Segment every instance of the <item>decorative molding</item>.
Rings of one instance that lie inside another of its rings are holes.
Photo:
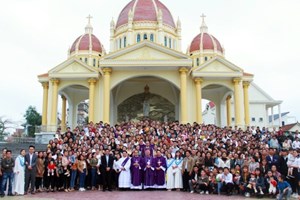
[[[250,82],[248,81],[243,81],[243,87],[248,89],[250,85]]]
[[[50,78],[54,78],[67,79],[71,79],[75,80],[80,79],[95,78],[99,78],[99,73],[95,74],[97,73],[71,73],[73,74],[67,73],[54,73],[50,75]]]
[[[176,67],[181,66],[192,67],[192,61],[190,60],[102,60],[104,61],[100,62],[100,67],[137,67],[141,66],[146,67],[150,66],[153,67],[163,67],[161,66]]]
[[[202,84],[204,80],[202,78],[198,77],[196,77],[195,79],[194,77],[194,82],[197,84]]]
[[[233,80],[232,80],[234,84],[238,84],[243,80],[240,78],[233,78]]]
[[[112,69],[110,68],[103,68],[102,71],[104,75],[110,75],[112,73]]]
[[[81,66],[85,68],[92,73],[98,73],[98,69],[94,67],[92,67],[85,63],[74,57],[72,57],[68,59],[57,66],[53,68],[49,71],[49,77],[54,76],[51,74],[60,73],[59,71],[60,71],[73,63],[77,63]]]
[[[44,89],[48,89],[49,87],[49,82],[47,81],[48,82],[43,82],[41,83]]]
[[[223,65],[236,72],[240,72],[243,76],[243,69],[230,62],[224,58],[219,56],[215,56],[215,57],[211,59],[199,66],[192,68],[191,71],[193,72],[202,71],[200,70],[208,66],[214,62],[217,61],[223,64]]]
[[[58,85],[60,82],[60,80],[55,78],[51,79],[52,84],[54,85]]]
[[[144,40],[140,42],[127,47],[113,52],[102,57],[100,63],[108,59],[113,59],[133,51],[136,50],[140,49],[144,47],[148,47],[158,51],[162,52],[171,56],[176,57],[180,59],[184,59],[191,60],[192,63],[192,59],[188,56],[187,55],[173,49],[168,48],[162,45],[160,45],[156,43],[145,40]]]
[[[186,74],[188,71],[188,69],[184,67],[182,67],[179,69],[179,73],[182,74]]]
[[[92,78],[88,79],[89,86],[90,85],[95,85],[95,84],[97,81],[97,79],[93,78]]]

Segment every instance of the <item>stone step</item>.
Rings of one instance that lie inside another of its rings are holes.
[[[19,154],[21,150],[21,149],[25,149],[27,153],[29,148],[29,146],[32,144],[25,143],[0,143],[0,150],[2,151],[3,148],[7,148],[7,149],[11,150],[14,157],[18,155],[19,155]],[[33,144],[35,146],[35,150],[38,151],[45,151],[47,147],[45,144]]]

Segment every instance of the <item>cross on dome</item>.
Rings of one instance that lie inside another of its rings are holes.
[[[91,22],[91,19],[94,18],[90,15],[87,16],[88,22],[88,23],[85,28],[85,32],[91,34],[92,34],[93,30],[93,28],[90,22]]]
[[[204,23],[204,21],[205,17],[207,16],[202,13],[202,15],[200,16],[202,19],[202,23]]]
[[[202,18],[202,24],[200,28],[200,32],[203,33],[207,33],[208,29],[207,24],[206,26],[205,19],[206,15],[202,14],[200,17]]]
[[[87,16],[88,22],[88,24],[90,24],[90,20],[93,18],[90,14]]]

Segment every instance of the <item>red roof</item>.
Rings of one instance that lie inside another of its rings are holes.
[[[204,44],[203,45],[203,50],[214,50],[214,46],[213,39],[216,45],[217,49],[217,50],[223,53],[223,50],[220,43],[214,36],[210,35],[207,33],[200,33],[194,38],[190,46],[190,52],[196,51],[200,50],[200,45]],[[202,42],[201,39],[201,35],[202,37]]]
[[[243,75],[246,76],[255,76],[253,74],[244,72]]]
[[[97,52],[101,52],[103,51],[102,46],[99,40],[95,35],[86,33],[86,34],[83,35],[78,37],[74,42],[72,45],[70,52],[71,53],[75,51],[76,49],[77,43],[78,45],[78,50],[89,50],[90,41],[90,37],[91,35],[92,49],[92,50]]]
[[[210,107],[211,108],[215,107],[215,103],[211,101],[208,103]]]
[[[282,126],[282,131],[288,131],[296,125],[298,123],[292,123],[294,124],[290,124]]]
[[[38,77],[48,77],[48,73],[46,73],[38,75]]]
[[[173,18],[168,8],[158,0],[133,0],[127,4],[123,9],[120,14],[117,21],[116,28],[120,26],[128,23],[128,14],[130,10],[134,10],[133,20],[134,22],[141,21],[148,21],[157,22],[157,12],[160,8],[163,14],[163,23],[168,25],[174,28],[176,28]]]

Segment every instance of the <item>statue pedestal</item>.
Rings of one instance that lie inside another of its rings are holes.
[[[51,139],[52,141],[55,137],[55,132],[42,132],[40,133],[35,133],[35,143],[38,144],[48,144]]]

